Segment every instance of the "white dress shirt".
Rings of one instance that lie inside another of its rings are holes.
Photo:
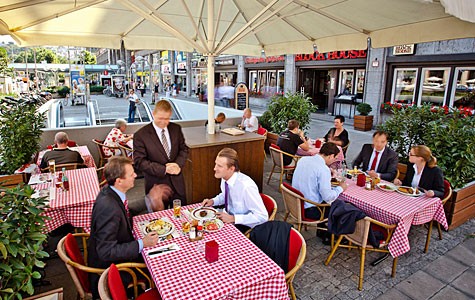
[[[413,165],[414,171],[414,175],[411,183],[412,187],[418,187],[422,174],[424,168],[423,167],[419,175],[418,171],[417,166],[416,164]]]
[[[244,131],[253,132],[258,130],[258,120],[256,116],[253,115],[249,118],[244,119],[242,123],[242,127],[246,130]],[[249,123],[252,126],[248,127]]]
[[[227,182],[229,187],[228,204],[228,213],[234,216],[235,220],[235,224],[240,224],[248,226],[252,228],[267,221],[268,221],[268,213],[260,196],[258,188],[254,181],[248,176],[240,172],[235,172]],[[214,205],[224,205],[225,201],[225,180],[222,178],[220,187],[222,192],[214,198]]]
[[[162,135],[162,130],[165,130],[165,136],[167,140],[170,152],[171,152],[172,146],[168,129],[167,127],[163,128],[158,127],[153,121],[152,124],[160,141],[162,144],[163,146]]]

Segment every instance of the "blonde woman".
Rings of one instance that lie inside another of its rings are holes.
[[[409,155],[409,161],[410,163],[407,168],[406,176],[402,182],[398,179],[394,179],[394,183],[397,185],[409,186],[422,188],[425,193],[428,197],[436,197],[443,198],[444,194],[444,179],[442,170],[437,165],[437,161],[428,147],[423,145],[419,145],[411,148]]]

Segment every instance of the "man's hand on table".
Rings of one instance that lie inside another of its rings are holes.
[[[230,215],[225,212],[218,212],[217,215],[217,217],[225,223],[234,223],[235,221],[235,219],[233,215]]]
[[[212,199],[204,199],[202,202],[202,206],[213,206],[214,202],[214,200]]]
[[[158,242],[158,234],[155,232],[150,232],[142,239],[144,248],[145,247],[150,247],[156,245]]]
[[[371,170],[366,173],[372,178],[379,178],[379,174],[373,170]]]
[[[341,181],[339,184],[339,185],[343,190],[344,192],[348,187],[348,186],[346,182],[345,181]]]

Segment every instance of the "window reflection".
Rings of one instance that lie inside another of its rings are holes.
[[[443,106],[447,90],[447,81],[449,77],[450,69],[448,68],[422,68],[422,76],[421,80],[422,84],[419,101],[419,104],[429,104],[437,106]]]
[[[395,69],[393,88],[391,100],[391,103],[414,104],[415,86],[417,78],[417,69],[413,69]]]
[[[459,108],[468,108],[475,109],[475,68],[467,68],[457,68],[455,71],[455,75],[454,79],[453,90],[451,100],[451,106]]]
[[[354,70],[341,70],[340,73],[340,81],[339,92],[342,94],[353,94],[353,84]]]

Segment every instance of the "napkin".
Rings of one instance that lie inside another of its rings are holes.
[[[33,185],[43,183],[45,183],[49,175],[50,174],[35,174],[31,176],[29,181],[28,183],[29,185]]]

